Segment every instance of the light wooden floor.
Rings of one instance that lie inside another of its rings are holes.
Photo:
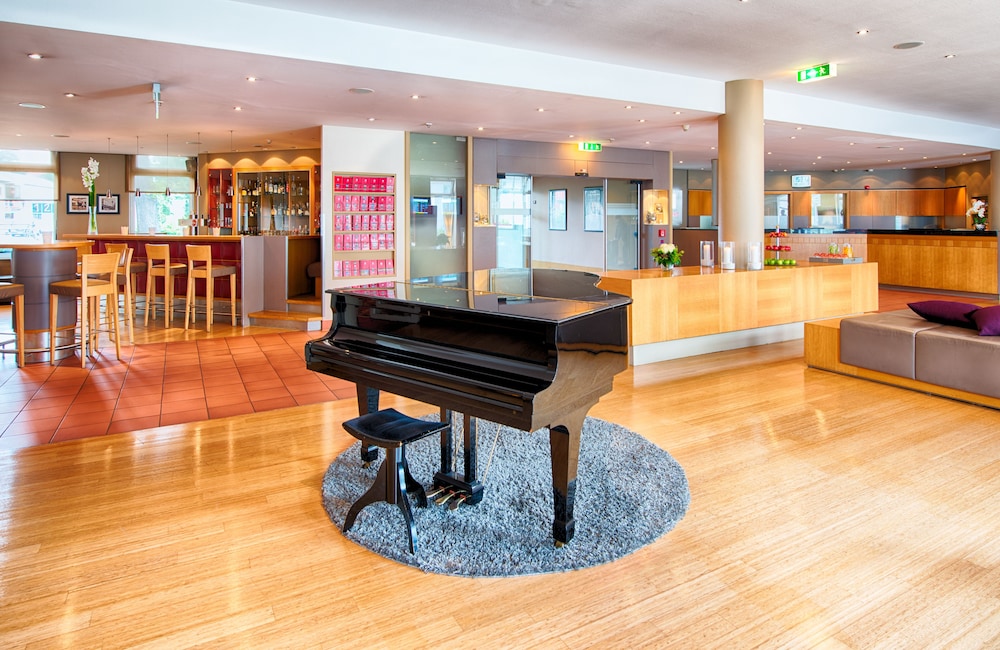
[[[622,423],[667,449],[684,466],[692,491],[691,508],[672,533],[613,564],[570,573],[503,579],[466,579],[424,574],[381,558],[349,542],[330,524],[320,504],[319,485],[328,463],[353,441],[338,424],[357,412],[350,400],[36,447],[0,456],[0,648],[238,647],[243,648],[1000,648],[1000,412],[809,369],[803,365],[801,341],[629,368],[590,415]],[[399,398],[385,403],[417,415],[432,409]]]

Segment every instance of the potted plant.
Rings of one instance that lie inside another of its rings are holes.
[[[987,221],[986,211],[988,206],[985,202],[979,199],[975,199],[967,212],[966,216],[971,217],[976,230],[985,230]]]
[[[657,248],[652,249],[652,255],[657,264],[663,268],[668,270],[681,263],[682,256],[684,252],[679,249],[672,243],[662,243]]]

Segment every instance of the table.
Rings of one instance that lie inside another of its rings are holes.
[[[25,286],[24,324],[25,328],[25,339],[23,343],[26,363],[48,362],[49,300],[49,283],[56,281],[71,279],[76,276],[78,251],[81,245],[85,246],[93,242],[56,240],[50,243],[15,243],[2,245],[11,249],[11,268],[14,281]],[[75,326],[77,318],[76,300],[71,297],[60,297],[57,326],[61,328]],[[69,356],[72,350],[57,350],[57,357]]]

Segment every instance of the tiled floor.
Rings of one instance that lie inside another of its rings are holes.
[[[39,362],[18,370],[13,355],[4,355],[0,361],[0,449],[11,449],[71,439],[263,411],[356,396],[353,384],[305,369],[304,344],[319,333],[277,331],[273,333],[212,339],[122,346],[122,361],[116,360],[113,345],[103,344],[96,362],[81,370],[77,355],[54,366]]]

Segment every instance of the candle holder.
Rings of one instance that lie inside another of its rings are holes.
[[[720,262],[720,267],[724,270],[735,270],[735,242],[729,241],[721,241]]]
[[[763,241],[755,241],[753,242],[747,242],[747,249],[746,266],[747,270],[761,270],[763,267]]]
[[[715,267],[715,241],[701,241],[699,246],[700,256],[700,265],[703,267]]]

